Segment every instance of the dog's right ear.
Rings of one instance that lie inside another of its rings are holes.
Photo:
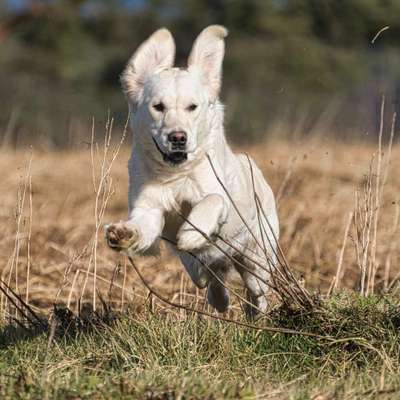
[[[121,77],[121,81],[124,93],[131,99],[135,101],[139,99],[141,93],[145,82],[148,77],[153,74],[169,68],[173,66],[175,55],[175,45],[174,40],[169,30],[162,28],[153,33],[145,42],[143,42],[130,59]]]

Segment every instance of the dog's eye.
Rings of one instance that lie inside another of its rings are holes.
[[[191,112],[197,109],[198,106],[196,104],[192,103],[193,104],[190,104],[187,108],[188,111]]]
[[[165,109],[165,105],[161,102],[154,104],[153,107],[156,111],[161,112],[163,112]]]

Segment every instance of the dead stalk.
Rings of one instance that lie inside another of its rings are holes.
[[[91,269],[93,268],[93,292],[92,305],[94,312],[96,309],[96,304],[97,288],[96,284],[97,276],[97,253],[99,233],[103,225],[103,219],[109,199],[111,198],[113,191],[111,172],[112,167],[118,155],[126,136],[129,120],[127,120],[120,140],[113,149],[111,145],[113,125],[113,119],[109,117],[106,127],[104,139],[102,155],[100,161],[100,176],[96,180],[95,151],[99,154],[98,146],[94,141],[94,125],[92,126],[91,143],[90,149],[92,166],[92,178],[95,196],[94,212],[95,228],[91,243],[91,251],[84,281],[81,292],[80,299],[83,299]]]
[[[383,96],[381,105],[380,126],[378,138],[378,150],[377,165],[375,181],[374,211],[373,214],[373,233],[371,247],[371,254],[368,280],[366,288],[366,294],[373,293],[374,289],[375,276],[378,269],[376,257],[377,242],[378,234],[378,225],[380,209],[381,189],[380,185],[381,175],[382,153],[382,141],[384,121],[385,97]]]
[[[383,281],[383,288],[386,293],[392,285],[389,284],[390,278],[390,271],[392,262],[393,254],[397,247],[397,242],[400,212],[400,207],[398,202],[396,202],[396,206],[395,215],[392,228],[391,230],[389,243],[386,252],[385,267]]]
[[[31,157],[29,163],[28,183],[29,199],[29,212],[28,227],[27,250],[27,257],[26,280],[26,292],[25,301],[28,305],[29,301],[29,287],[30,281],[31,259],[31,240],[32,232],[33,210],[33,204],[32,181],[32,176],[30,172],[32,162],[33,152],[31,152]]]
[[[373,158],[370,164],[369,173],[366,178],[363,186],[362,199],[360,199],[360,192],[356,190],[355,197],[354,225],[355,237],[354,241],[357,261],[360,271],[360,295],[366,295],[366,288],[368,268],[368,259],[370,247],[371,233],[373,214],[373,194],[372,190]]]
[[[354,217],[354,227],[355,235],[354,240],[357,263],[360,269],[360,291],[361,295],[367,295],[374,292],[376,284],[376,277],[380,266],[378,259],[378,245],[380,213],[382,205],[382,200],[388,177],[391,161],[393,143],[395,128],[396,114],[393,115],[389,140],[385,154],[385,164],[383,173],[382,175],[383,155],[383,136],[385,99],[383,96],[381,108],[381,115],[376,162],[374,153],[371,161],[369,171],[363,186],[362,194],[358,191],[356,191]],[[384,287],[388,289],[388,284],[391,262],[390,257],[393,247],[394,233],[397,228],[397,222],[395,222],[387,249],[384,273]]]
[[[28,223],[28,232],[27,236],[28,240],[28,259],[27,272],[30,271],[30,241],[32,217],[31,188],[31,171],[33,155],[32,150],[31,152],[26,169],[25,177],[22,182],[20,182],[17,193],[17,203],[15,213],[16,228],[13,251],[8,261],[7,266],[9,269],[7,281],[7,287],[6,292],[9,293],[9,288],[11,284],[12,276],[14,271],[14,286],[16,291],[19,292],[19,271],[20,255],[23,236],[21,230],[22,230],[26,196],[27,190],[31,191],[29,195],[30,199]],[[3,312],[5,313],[7,308],[8,297],[3,294],[1,303],[3,308]],[[29,293],[29,280],[26,281],[27,288],[26,297]],[[2,274],[2,279],[3,279],[7,269],[6,267]],[[26,278],[29,279],[29,274]]]
[[[334,278],[333,290],[338,290],[340,282],[342,278],[343,274],[342,268],[344,256],[345,249],[347,242],[352,221],[353,221],[353,215],[354,215],[353,211],[349,213],[345,229],[343,241],[339,256],[338,264],[336,274]]]

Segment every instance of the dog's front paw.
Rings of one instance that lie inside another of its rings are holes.
[[[122,222],[106,225],[105,230],[105,235],[107,242],[108,246],[113,250],[126,253],[129,250],[134,252],[136,248],[139,241],[139,234],[137,230],[131,226],[128,226]]]
[[[180,250],[189,251],[199,249],[207,245],[208,241],[201,233],[194,230],[189,230],[185,231],[180,231],[178,235],[178,241],[177,245]]]
[[[180,250],[186,251],[197,250],[212,244],[211,242],[215,240],[215,235],[218,231],[218,226],[202,227],[201,232],[195,228],[190,224],[184,223],[180,229],[177,235],[178,240],[177,245]]]

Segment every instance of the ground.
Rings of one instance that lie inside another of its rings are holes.
[[[127,260],[105,247],[102,224],[126,217],[128,147],[124,144],[110,166],[116,144],[109,144],[105,163],[103,144],[61,152],[40,149],[12,151],[2,148],[0,160],[0,221],[2,228],[0,239],[0,271],[2,279],[39,315],[49,315],[54,303],[60,308],[67,306],[74,312],[95,302],[100,321],[64,331],[58,325],[53,335],[51,328],[25,330],[12,320],[21,317],[5,294],[1,293],[0,314],[3,329],[0,338],[0,393],[3,398],[67,398],[144,398],[155,399],[202,398],[270,398],[313,399],[400,397],[398,373],[399,363],[398,287],[399,179],[400,148],[384,146],[379,154],[375,140],[353,143],[317,137],[281,139],[276,137],[255,146],[238,149],[254,157],[276,194],[281,225],[281,246],[292,269],[305,287],[321,299],[321,309],[289,311],[273,300],[269,317],[257,326],[282,326],[327,337],[323,338],[267,332],[195,316],[182,310],[175,310],[149,295]],[[190,304],[206,310],[203,291],[196,290],[175,258],[164,250],[161,257],[135,260],[147,282],[167,298],[180,304]],[[365,253],[368,263],[366,296],[360,296],[360,266]],[[235,301],[224,317],[243,321],[240,301]],[[104,318],[103,302],[113,310],[112,318]]]

